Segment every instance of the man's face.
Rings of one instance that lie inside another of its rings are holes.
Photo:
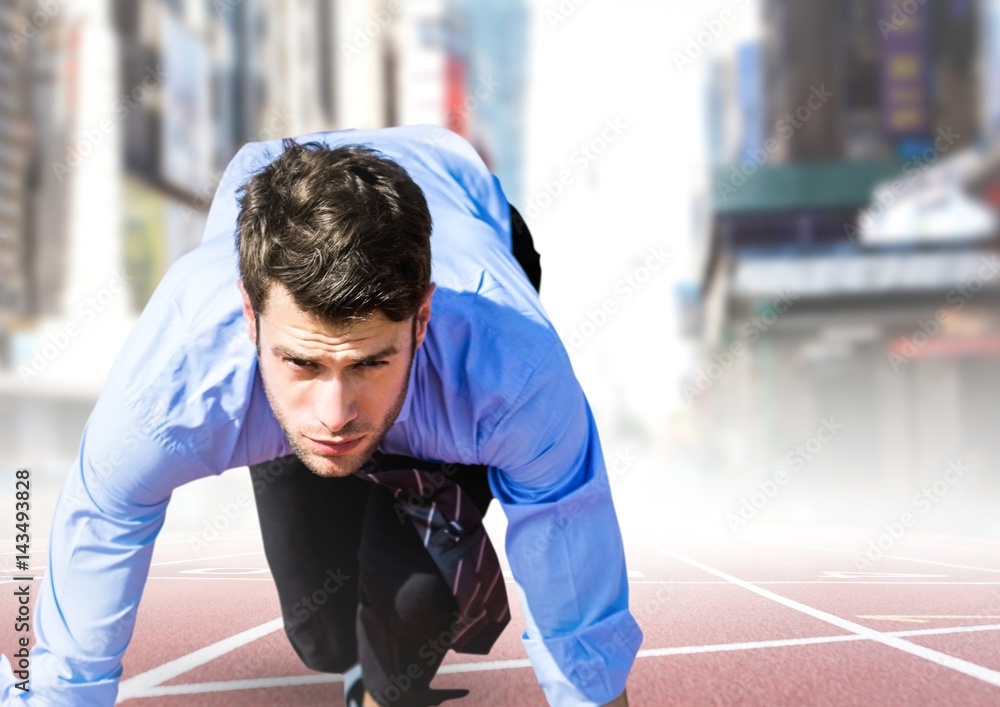
[[[432,283],[415,319],[394,323],[379,312],[370,320],[349,327],[336,325],[299,309],[283,285],[273,284],[267,299],[266,312],[256,318],[244,291],[244,314],[251,338],[257,344],[260,371],[270,406],[297,456],[315,474],[325,477],[344,477],[357,471],[374,453],[394,423],[405,401],[414,351],[422,344],[430,314],[430,300],[435,287]]]

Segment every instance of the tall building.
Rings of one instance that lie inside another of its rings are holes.
[[[525,125],[529,57],[527,53],[530,45],[528,8],[523,0],[464,0],[459,11],[465,16],[466,60],[468,65],[464,101],[458,105],[467,117],[467,136],[500,180],[509,201],[524,208],[523,197]]]
[[[30,108],[31,104],[28,78],[32,69],[30,53],[5,41],[0,48],[0,107],[5,115],[0,127],[0,154],[2,158],[0,198],[0,309],[9,317],[27,314],[31,307],[32,294],[32,279],[27,269],[29,244],[25,236],[29,227],[29,205],[31,141],[29,137],[31,115]],[[0,27],[5,37],[12,35],[27,18],[27,3],[5,2],[0,8]]]
[[[300,0],[99,0],[41,6],[22,0],[0,0],[0,23],[8,40],[0,45],[0,335],[0,453],[11,465],[48,455],[57,471],[75,454],[80,432],[119,348],[168,267],[200,242],[209,207],[226,165],[244,143],[334,129],[372,129],[394,124],[432,123],[457,130],[476,144],[514,198],[520,181],[526,11],[523,2],[474,4],[458,0],[417,0],[413,2]],[[498,27],[512,35],[495,37]]]
[[[416,0],[402,4],[399,24],[394,29],[393,50],[397,72],[398,120],[400,124],[428,123],[443,126],[465,137],[477,150],[485,162],[500,179],[508,199],[517,205],[520,201],[523,189],[525,110],[527,83],[528,11],[524,1]]]
[[[389,114],[385,65],[387,39],[378,2],[334,3],[317,0],[108,0],[40,6],[20,0],[7,0],[0,9],[6,40],[0,48],[0,290],[0,453],[11,464],[51,457],[54,470],[74,455],[82,428],[117,351],[169,265],[200,242],[207,213],[224,168],[243,143],[342,127],[372,128],[385,125]]]
[[[914,3],[859,0],[764,0],[762,94],[766,116],[763,145],[712,169],[711,239],[700,288],[701,355],[683,390],[702,420],[717,469],[749,484],[789,465],[788,457],[828,419],[845,422],[835,441],[805,461],[809,470],[796,483],[832,504],[849,502],[836,496],[844,488],[906,489],[935,479],[954,456],[984,467],[1000,452],[999,439],[987,429],[992,403],[1000,393],[1000,275],[989,266],[998,250],[996,202],[987,198],[1000,170],[983,171],[984,154],[974,148],[988,132],[982,105],[984,78],[996,74],[996,66],[979,68],[982,49],[977,3],[942,0]],[[747,103],[737,84],[724,101]],[[738,126],[738,135],[758,130],[752,122]],[[793,512],[776,503],[771,512]]]

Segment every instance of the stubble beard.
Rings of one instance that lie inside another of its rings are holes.
[[[333,457],[324,456],[306,448],[299,436],[291,428],[283,412],[275,403],[266,379],[260,366],[259,321],[257,328],[258,371],[261,376],[262,384],[272,412],[299,460],[313,473],[324,478],[341,478],[352,475],[363,467],[365,463],[371,459],[395,422],[404,405],[408,390],[416,346],[415,347],[415,320],[411,336],[411,349],[406,373],[400,393],[374,433],[358,430],[352,431],[352,436],[358,433],[367,434],[368,440],[363,448],[352,453]]]

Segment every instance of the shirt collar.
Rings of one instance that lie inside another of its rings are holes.
[[[410,377],[406,395],[403,404],[394,424],[404,422],[409,416],[414,394],[416,371],[418,367],[417,361],[424,346],[420,346],[416,351],[414,355],[414,360],[411,366]]]

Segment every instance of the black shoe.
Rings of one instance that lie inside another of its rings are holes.
[[[407,691],[397,700],[391,703],[386,702],[373,696],[377,704],[403,707],[435,707],[448,700],[458,699],[468,696],[470,691],[465,689],[450,689],[444,690],[428,689],[417,691]],[[362,690],[359,694],[357,705],[361,705],[364,694]],[[348,707],[354,707],[354,703],[348,702]]]
[[[419,695],[412,695],[407,702],[412,705],[419,705],[422,707],[435,707],[448,700],[460,699],[469,695],[470,691],[466,689],[429,689],[420,691]]]

